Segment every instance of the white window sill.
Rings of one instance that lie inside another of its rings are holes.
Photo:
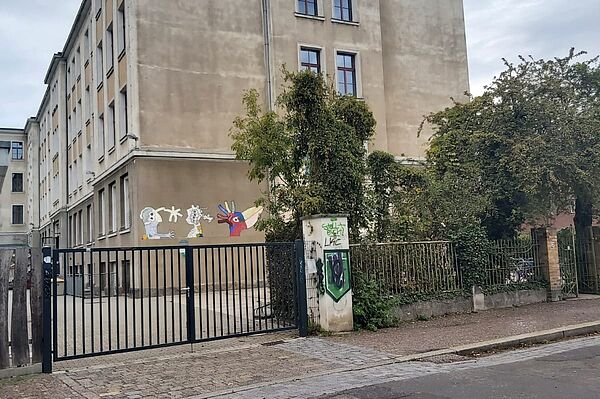
[[[314,20],[321,21],[325,21],[325,17],[323,16],[316,16],[304,14],[296,12],[295,11],[295,16],[301,18],[309,19]]]
[[[353,21],[348,21],[336,19],[332,18],[331,21],[332,23],[336,23],[338,24],[356,26],[360,26],[359,22]]]

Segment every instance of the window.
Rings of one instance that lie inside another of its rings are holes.
[[[87,241],[88,243],[93,241],[93,220],[92,205],[88,205],[87,208],[86,218],[87,226]]]
[[[126,136],[127,134],[128,115],[127,114],[127,90],[125,87],[121,92],[119,98],[119,137],[122,138]]]
[[[99,217],[99,236],[101,236],[105,235],[106,229],[105,217],[106,211],[105,206],[106,208],[105,197],[105,190],[103,189],[99,191],[98,213]]]
[[[97,19],[101,11],[102,7],[102,2],[105,0],[95,0],[95,9],[96,17]]]
[[[24,224],[24,206],[22,205],[12,205],[12,224],[15,225],[20,225]]]
[[[15,141],[13,141],[11,145],[12,160],[23,160],[24,156],[24,152],[23,142]]]
[[[349,95],[356,96],[356,79],[355,58],[355,54],[339,53],[338,52],[336,61],[337,65],[337,75],[338,91],[340,95]]]
[[[100,115],[98,119],[98,134],[99,140],[98,153],[99,151],[98,158],[99,158],[103,157],[105,153],[105,139],[104,120],[104,116]]]
[[[77,229],[78,225],[77,218],[77,213],[73,213],[75,214],[70,218],[70,223],[72,224],[71,235],[70,233],[71,240],[71,244],[73,245],[77,245],[78,243],[78,233]]]
[[[103,82],[104,75],[103,68],[103,46],[102,42],[100,42],[97,47],[96,54],[96,66],[97,76],[96,74],[97,85],[100,86]]]
[[[78,244],[83,244],[84,240],[83,221],[83,212],[81,209],[78,213],[78,230],[77,228],[78,234]]]
[[[108,118],[107,123],[108,133],[107,131],[108,139],[108,146],[109,150],[113,148],[114,148],[116,139],[115,126],[115,115],[114,102],[108,106]]]
[[[90,55],[91,48],[90,43],[90,39],[89,30],[86,30],[85,34],[84,35],[84,57],[86,61],[87,61]]]
[[[107,73],[110,73],[112,71],[114,64],[114,55],[113,30],[113,26],[112,24],[107,28],[106,35],[106,46],[107,56],[106,60],[107,64]]]
[[[117,12],[117,16],[118,30],[117,34],[118,36],[118,45],[117,50],[119,55],[125,51],[126,47],[126,29],[125,6],[125,2],[123,2]]]
[[[352,14],[352,4],[351,0],[334,0],[334,9],[333,15],[334,19],[345,21],[353,21]]]
[[[117,190],[115,182],[114,182],[109,185],[109,212],[110,232],[117,232],[117,207],[116,209],[117,203]]]
[[[75,76],[79,79],[81,76],[81,51],[79,46],[76,51],[75,60],[74,58],[75,64],[75,68],[74,73],[75,71]]]
[[[15,193],[20,193],[24,191],[23,188],[23,173],[13,173],[12,176],[12,192]]]
[[[91,95],[90,88],[88,85],[85,90],[84,99],[85,97],[84,104],[84,118],[86,123],[90,120],[91,116],[91,111],[92,107],[91,100]]]
[[[321,73],[320,58],[320,51],[316,49],[301,48],[300,53],[300,71],[306,70],[310,70],[315,73]]]
[[[130,209],[129,204],[129,179],[127,175],[121,177],[120,186],[120,199],[121,221],[121,227],[124,229],[129,229],[131,225]]]
[[[317,4],[317,0],[297,0],[298,13],[306,15],[315,16],[317,16],[318,12]]]

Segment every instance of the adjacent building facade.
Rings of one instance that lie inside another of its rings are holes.
[[[29,223],[28,212],[28,189],[27,185],[28,159],[29,152],[27,146],[26,136],[23,129],[0,129],[0,243],[0,247],[11,247],[26,246],[28,242]]]
[[[422,158],[428,134],[416,135],[424,115],[450,105],[450,97],[459,98],[468,88],[467,60],[462,0],[202,0],[165,1],[161,0],[84,0],[63,50],[54,55],[45,78],[47,89],[36,116],[28,121],[23,131],[14,131],[10,140],[21,140],[24,159],[12,166],[15,173],[23,173],[23,193],[6,192],[6,181],[1,194],[2,206],[0,232],[39,232],[44,243],[64,247],[104,246],[108,247],[182,243],[200,244],[263,240],[252,227],[263,211],[252,204],[265,188],[247,180],[247,165],[235,159],[228,134],[234,118],[243,113],[241,97],[246,89],[259,89],[266,108],[272,108],[283,84],[279,68],[308,69],[323,73],[343,94],[358,96],[368,102],[377,120],[376,136],[368,148],[387,150],[402,160]],[[4,204],[22,206],[11,220],[13,210]]]

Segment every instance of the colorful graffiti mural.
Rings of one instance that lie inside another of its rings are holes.
[[[231,201],[231,205],[227,202],[222,205],[217,206],[221,212],[217,215],[218,223],[221,224],[229,224],[229,229],[230,237],[239,237],[243,231],[252,228],[258,221],[263,211],[263,207],[251,207],[242,212],[236,211],[235,202]]]
[[[149,207],[145,207],[140,214],[140,218],[144,225],[146,234],[144,235],[143,239],[151,240],[168,239],[173,239],[175,235],[174,231],[170,231],[166,233],[159,233],[158,228],[159,224],[163,221],[160,212],[166,209],[163,207],[156,209]]]
[[[210,223],[215,219],[209,215],[203,212],[207,209],[196,205],[192,205],[191,208],[187,209],[187,215],[186,222],[193,227],[188,234],[187,238],[200,238],[204,237],[203,228],[201,222],[206,221]]]

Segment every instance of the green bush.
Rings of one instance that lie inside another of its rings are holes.
[[[396,320],[391,311],[397,302],[393,297],[382,293],[375,280],[359,272],[355,271],[353,291],[353,307],[355,328],[375,331],[380,328],[390,327],[396,325]]]

